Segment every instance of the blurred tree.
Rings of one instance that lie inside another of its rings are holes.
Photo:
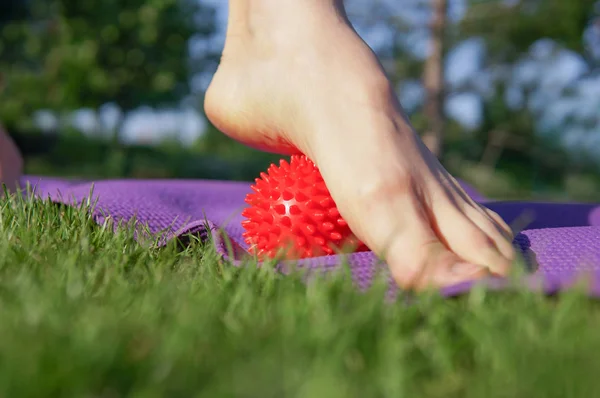
[[[588,53],[585,43],[584,35],[590,24],[596,22],[598,17],[598,0],[548,0],[544,1],[534,0],[520,0],[508,2],[496,0],[471,0],[465,17],[462,21],[460,27],[462,35],[483,37],[488,45],[491,62],[497,62],[516,61],[523,53],[527,52],[532,44],[542,38],[550,39],[567,48],[584,55]]]
[[[447,0],[452,14],[440,12],[445,8],[443,0],[405,0],[402,4],[389,0],[375,0],[368,2],[350,1],[350,16],[366,39],[372,43],[389,75],[402,93],[404,88],[410,86],[413,100],[409,110],[413,124],[426,140],[431,131],[443,131],[443,154],[449,151],[452,158],[461,157],[477,164],[488,170],[499,168],[530,184],[564,178],[566,168],[576,160],[580,168],[591,167],[592,156],[582,156],[581,151],[575,159],[570,157],[562,144],[565,130],[581,124],[590,132],[600,126],[600,113],[596,112],[593,119],[576,116],[565,117],[564,125],[552,131],[543,128],[540,122],[548,111],[532,105],[540,98],[543,70],[539,69],[533,82],[526,84],[515,82],[518,69],[534,57],[532,49],[543,41],[551,43],[556,54],[569,49],[572,59],[581,56],[587,66],[587,72],[566,86],[557,96],[581,102],[585,79],[600,74],[600,2],[596,0],[516,0],[507,2],[502,0],[469,0],[463,15],[458,17],[457,1]],[[439,66],[446,64],[445,54],[474,39],[483,44],[482,63],[477,71],[458,84],[449,85],[448,80],[442,80]],[[472,95],[482,106],[481,123],[474,131],[467,132],[465,127],[453,121],[444,120],[443,100],[461,94]],[[515,84],[519,85],[520,104],[516,105],[508,99]],[[415,81],[420,81],[420,90],[415,91]],[[491,170],[483,174],[490,177]]]
[[[29,0],[27,9],[22,8],[25,1],[3,0],[3,6],[12,11],[0,27],[0,68],[4,83],[0,91],[0,119],[10,126],[25,122],[37,109],[49,109],[59,113],[83,107],[96,108],[107,102],[114,102],[126,111],[143,104],[151,106],[173,104],[189,93],[190,72],[202,72],[204,68],[213,67],[218,55],[207,51],[194,58],[189,53],[190,40],[205,40],[215,33],[215,9],[195,0]]]
[[[443,153],[443,143],[445,123],[444,101],[445,95],[444,72],[446,45],[446,24],[448,8],[447,0],[431,0],[431,6],[432,10],[430,19],[429,48],[427,58],[424,65],[423,84],[425,91],[424,116],[427,122],[427,126],[422,137],[425,144],[433,154],[440,158]]]
[[[3,0],[0,4],[0,27],[7,23],[7,22],[26,18],[28,14],[27,4],[25,0]]]
[[[458,26],[460,37],[480,37],[485,41],[486,49],[485,68],[494,87],[491,95],[483,95],[483,122],[475,135],[482,144],[482,163],[491,169],[496,166],[502,153],[528,165],[528,170],[534,170],[534,178],[539,177],[539,173],[556,176],[564,169],[568,161],[564,148],[560,147],[560,135],[550,132],[543,137],[539,135],[539,120],[542,116],[529,106],[534,96],[540,90],[539,79],[519,89],[523,96],[521,109],[513,109],[507,102],[507,86],[514,77],[516,68],[522,66],[522,61],[529,58],[532,46],[544,39],[555,43],[555,50],[568,49],[580,55],[588,65],[588,75],[598,70],[598,62],[585,40],[586,33],[599,17],[597,0],[542,1],[532,0],[519,0],[510,4],[496,0],[472,0],[465,17]],[[478,92],[472,80],[456,90]],[[563,95],[568,96],[569,87],[565,87]]]

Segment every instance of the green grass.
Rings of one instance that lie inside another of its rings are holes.
[[[600,315],[598,303],[574,292],[553,300],[528,292],[491,293],[478,289],[461,299],[445,300],[433,294],[419,296],[415,303],[385,303],[380,286],[364,294],[357,293],[345,275],[304,285],[300,276],[279,276],[267,268],[235,268],[222,262],[208,245],[193,239],[188,246],[174,241],[162,250],[133,240],[133,228],[121,228],[115,234],[110,226],[96,226],[83,209],[66,208],[40,201],[0,199],[0,397],[296,397],[323,398],[370,397],[525,397],[598,397],[600,366]]]

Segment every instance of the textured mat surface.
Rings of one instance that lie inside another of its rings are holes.
[[[224,241],[214,232],[221,228],[234,245],[233,260],[239,260],[247,248],[242,238],[241,217],[245,196],[249,191],[249,183],[199,180],[116,180],[89,182],[54,179],[45,177],[27,176],[22,181],[32,185],[40,197],[67,204],[78,204],[91,197],[96,203],[94,219],[101,224],[108,217],[117,220],[127,221],[134,217],[139,222],[146,224],[152,233],[165,232],[171,237],[194,233],[204,237],[212,233],[219,252],[229,258]],[[542,288],[550,294],[569,286],[582,274],[591,282],[590,293],[600,297],[600,204],[537,203],[527,202],[490,202],[479,196],[470,186],[464,186],[471,196],[499,214],[509,223],[529,221],[524,230],[515,238],[515,244],[524,254],[534,272],[524,280],[529,286]],[[351,254],[347,260],[351,267],[353,277],[359,288],[367,287],[378,267],[384,269],[384,265],[370,252]],[[299,266],[320,271],[336,269],[344,260],[341,256],[327,256],[299,261]],[[446,289],[446,294],[457,294],[466,290],[471,286],[467,283]],[[505,281],[488,281],[491,287],[505,287]]]

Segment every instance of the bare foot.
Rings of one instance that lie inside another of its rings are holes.
[[[422,143],[408,121],[378,60],[350,25],[339,0],[238,0],[231,2],[227,39],[221,63],[206,94],[205,109],[212,124],[231,137],[256,148],[286,154],[303,152],[317,164],[341,213],[357,236],[386,261],[399,285],[406,288],[440,287],[493,274],[506,275],[514,257],[511,229],[496,214],[481,207],[470,199]]]
[[[0,187],[3,183],[8,189],[10,193],[15,190],[17,186],[18,180],[22,173],[23,163],[21,156],[17,148],[8,135],[0,125]],[[0,188],[0,196],[2,196],[4,191]]]

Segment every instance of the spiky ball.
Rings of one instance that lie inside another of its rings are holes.
[[[293,155],[289,163],[282,159],[279,166],[272,164],[266,173],[262,172],[251,187],[254,192],[247,195],[245,200],[250,206],[245,209],[242,214],[246,219],[242,223],[244,230],[243,237],[253,253],[263,258],[268,257],[273,258],[280,255],[287,259],[296,259],[334,254],[339,250],[364,251],[368,250],[366,246],[358,240],[340,214],[318,169],[306,156]]]

